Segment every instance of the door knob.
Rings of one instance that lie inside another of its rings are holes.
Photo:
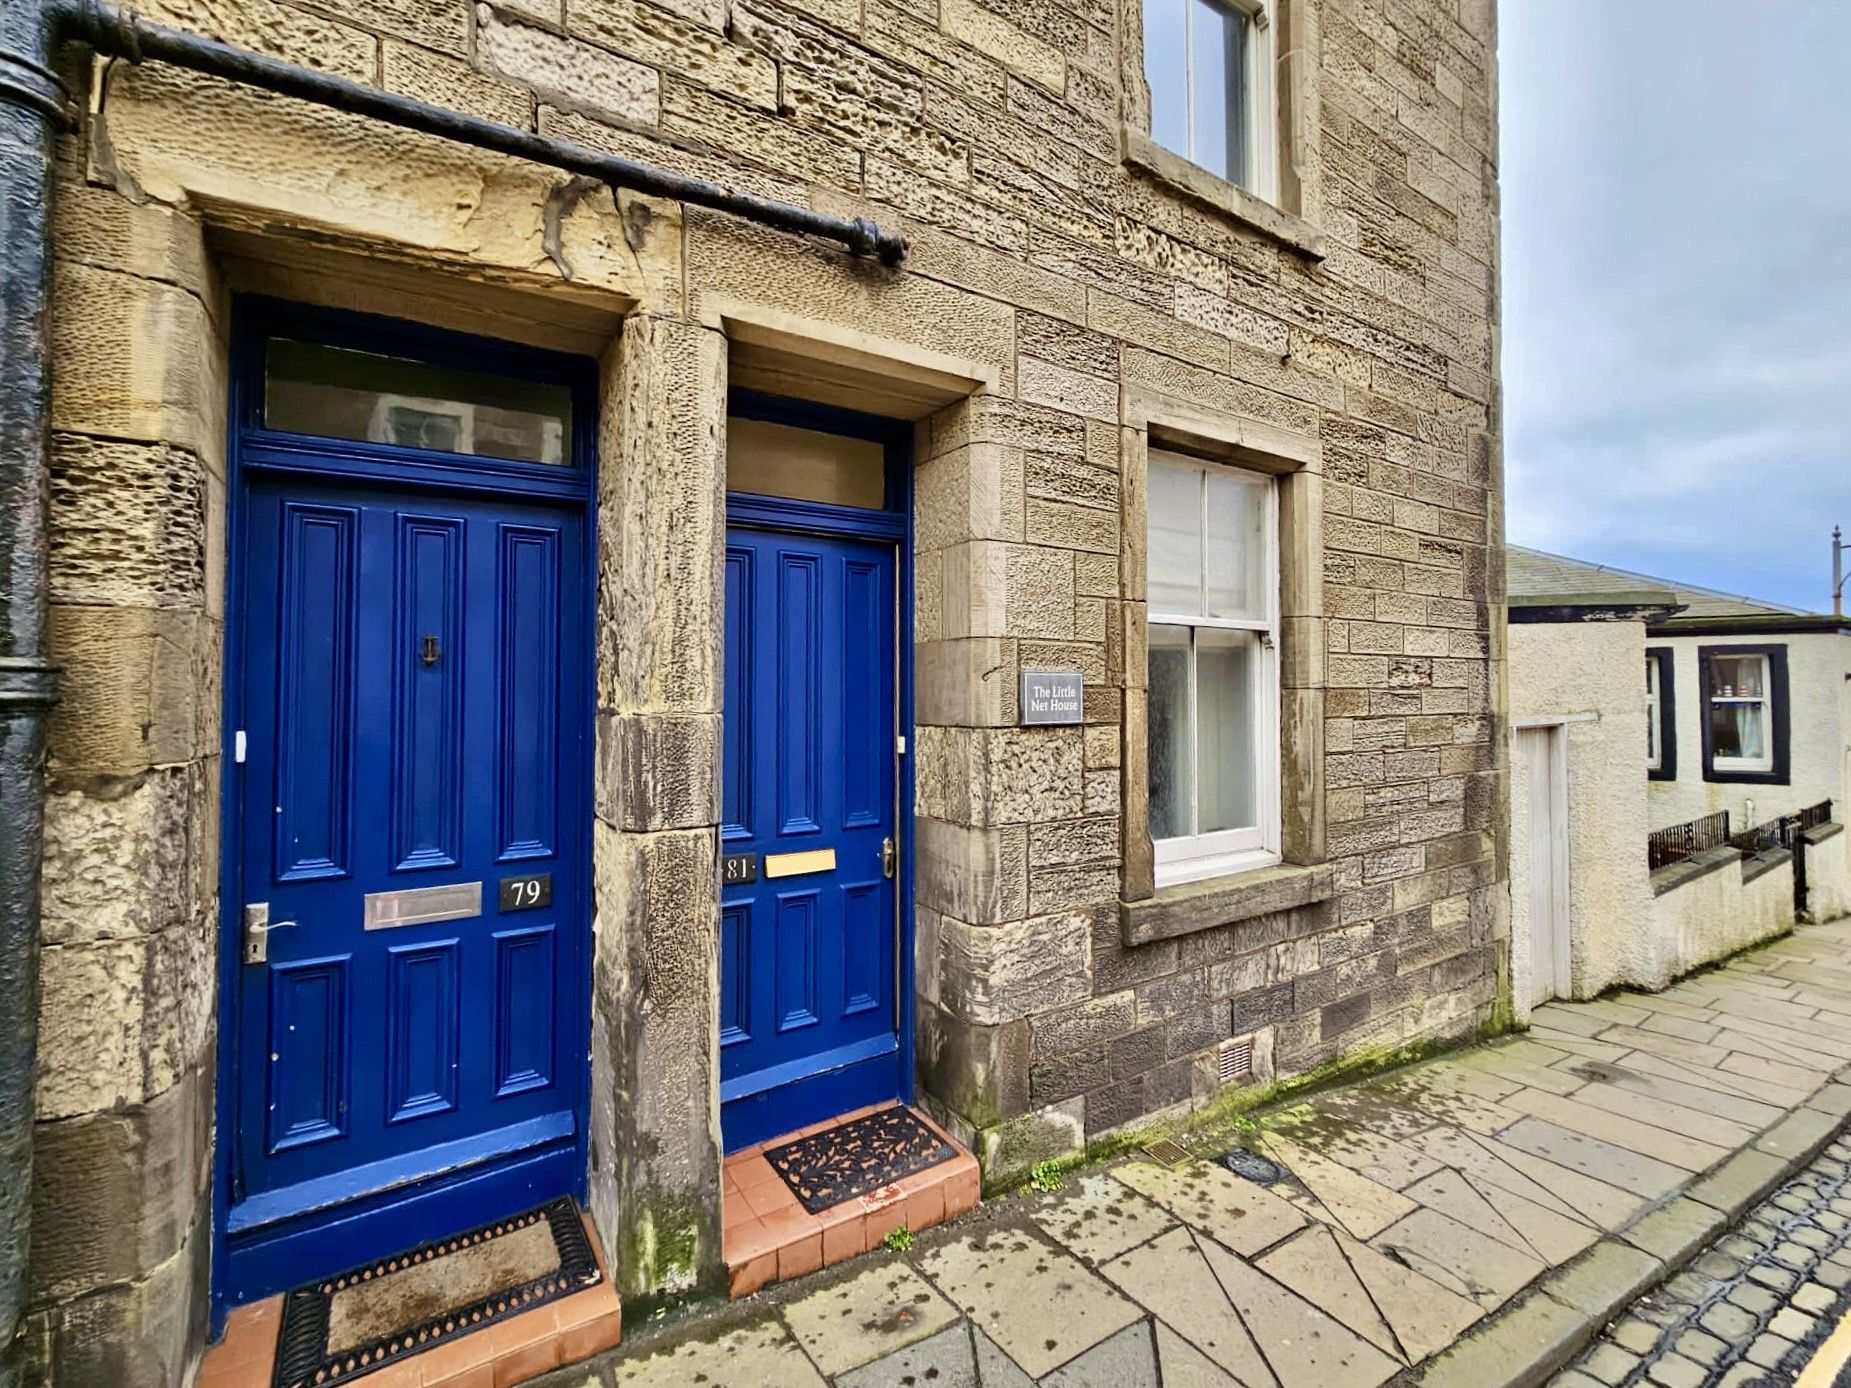
[[[892,836],[888,836],[883,839],[881,847],[881,864],[884,878],[891,879],[895,876],[897,861],[897,849],[895,840]]]
[[[297,922],[290,920],[272,922],[269,918],[269,903],[249,903],[243,909],[242,950],[243,962],[248,965],[267,963],[267,937],[270,932],[295,926]]]

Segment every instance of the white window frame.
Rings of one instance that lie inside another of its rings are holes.
[[[1775,761],[1773,714],[1772,663],[1766,654],[1759,652],[1735,653],[1723,650],[1711,654],[1711,689],[1706,692],[1705,719],[1712,718],[1712,707],[1719,704],[1734,706],[1758,705],[1762,727],[1761,743],[1765,750],[1764,756],[1756,758],[1732,757],[1711,753],[1710,768],[1715,772],[1759,774],[1773,772]],[[1722,660],[1753,660],[1761,666],[1760,696],[1724,695],[1718,693],[1720,678],[1716,663]]]
[[[1276,16],[1276,0],[1202,0],[1212,6],[1244,17],[1249,27],[1243,47],[1245,99],[1239,134],[1246,142],[1239,161],[1244,167],[1239,177],[1231,171],[1206,170],[1272,203],[1277,200],[1278,126],[1274,87]],[[1194,41],[1192,0],[1184,0],[1184,49],[1181,66],[1184,78],[1184,148],[1171,151],[1196,164],[1194,66],[1190,59]],[[1149,54],[1146,48],[1145,73],[1149,81]],[[1229,148],[1235,144],[1230,130]],[[1144,28],[1148,45],[1149,25]]]
[[[1645,656],[1648,723],[1648,736],[1646,766],[1649,771],[1661,770],[1663,763],[1663,716],[1662,695],[1659,685],[1659,660],[1649,651]]]
[[[1152,841],[1155,884],[1158,888],[1275,865],[1281,861],[1280,773],[1279,584],[1278,478],[1151,448],[1147,467],[1188,468],[1204,479],[1211,475],[1229,475],[1264,484],[1263,557],[1265,612],[1264,620],[1222,618],[1148,610],[1147,625],[1253,631],[1259,636],[1253,681],[1254,721],[1255,826]],[[1192,694],[1191,746],[1192,782],[1199,790],[1200,778],[1196,761],[1196,722],[1201,704]],[[1210,538],[1204,533],[1200,549],[1205,570],[1208,558]],[[1195,642],[1190,644],[1192,692],[1194,687]]]

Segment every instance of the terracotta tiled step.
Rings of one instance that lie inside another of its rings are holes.
[[[617,1345],[621,1330],[620,1305],[601,1249],[588,1221],[586,1226],[606,1278],[595,1286],[457,1338],[348,1382],[343,1388],[508,1388],[559,1367],[575,1363]],[[232,1312],[222,1341],[208,1350],[195,1388],[271,1388],[283,1297],[279,1295]]]
[[[880,1246],[888,1234],[902,1226],[918,1232],[974,1208],[981,1194],[978,1162],[923,1113],[914,1113],[955,1151],[954,1157],[872,1192],[816,1214],[809,1213],[764,1157],[765,1150],[894,1105],[885,1104],[855,1111],[736,1152],[725,1160],[723,1187],[723,1253],[732,1297],[746,1296],[769,1283],[802,1276]]]

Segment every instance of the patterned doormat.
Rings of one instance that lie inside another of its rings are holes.
[[[276,1359],[274,1388],[328,1388],[599,1282],[602,1276],[575,1202],[563,1197],[547,1205],[290,1292],[285,1298]]]
[[[765,1151],[766,1159],[810,1213],[815,1214],[955,1156],[954,1150],[906,1107],[897,1105]]]

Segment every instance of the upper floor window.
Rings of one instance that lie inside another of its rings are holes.
[[[1706,780],[1787,784],[1789,772],[1788,670],[1785,645],[1738,645],[1701,647],[1698,654],[1701,683],[1704,774]]]
[[[1647,767],[1653,771],[1662,767],[1662,727],[1663,709],[1660,696],[1658,673],[1658,662],[1648,653],[1645,663],[1648,720],[1647,735]]]
[[[1265,198],[1273,198],[1275,129],[1272,95],[1273,0],[1143,0],[1145,73],[1151,93],[1151,133],[1153,140],[1214,174]]]
[[[1153,451],[1148,473],[1149,825],[1159,886],[1261,866],[1279,860],[1278,603],[1275,483],[1265,476]]]

